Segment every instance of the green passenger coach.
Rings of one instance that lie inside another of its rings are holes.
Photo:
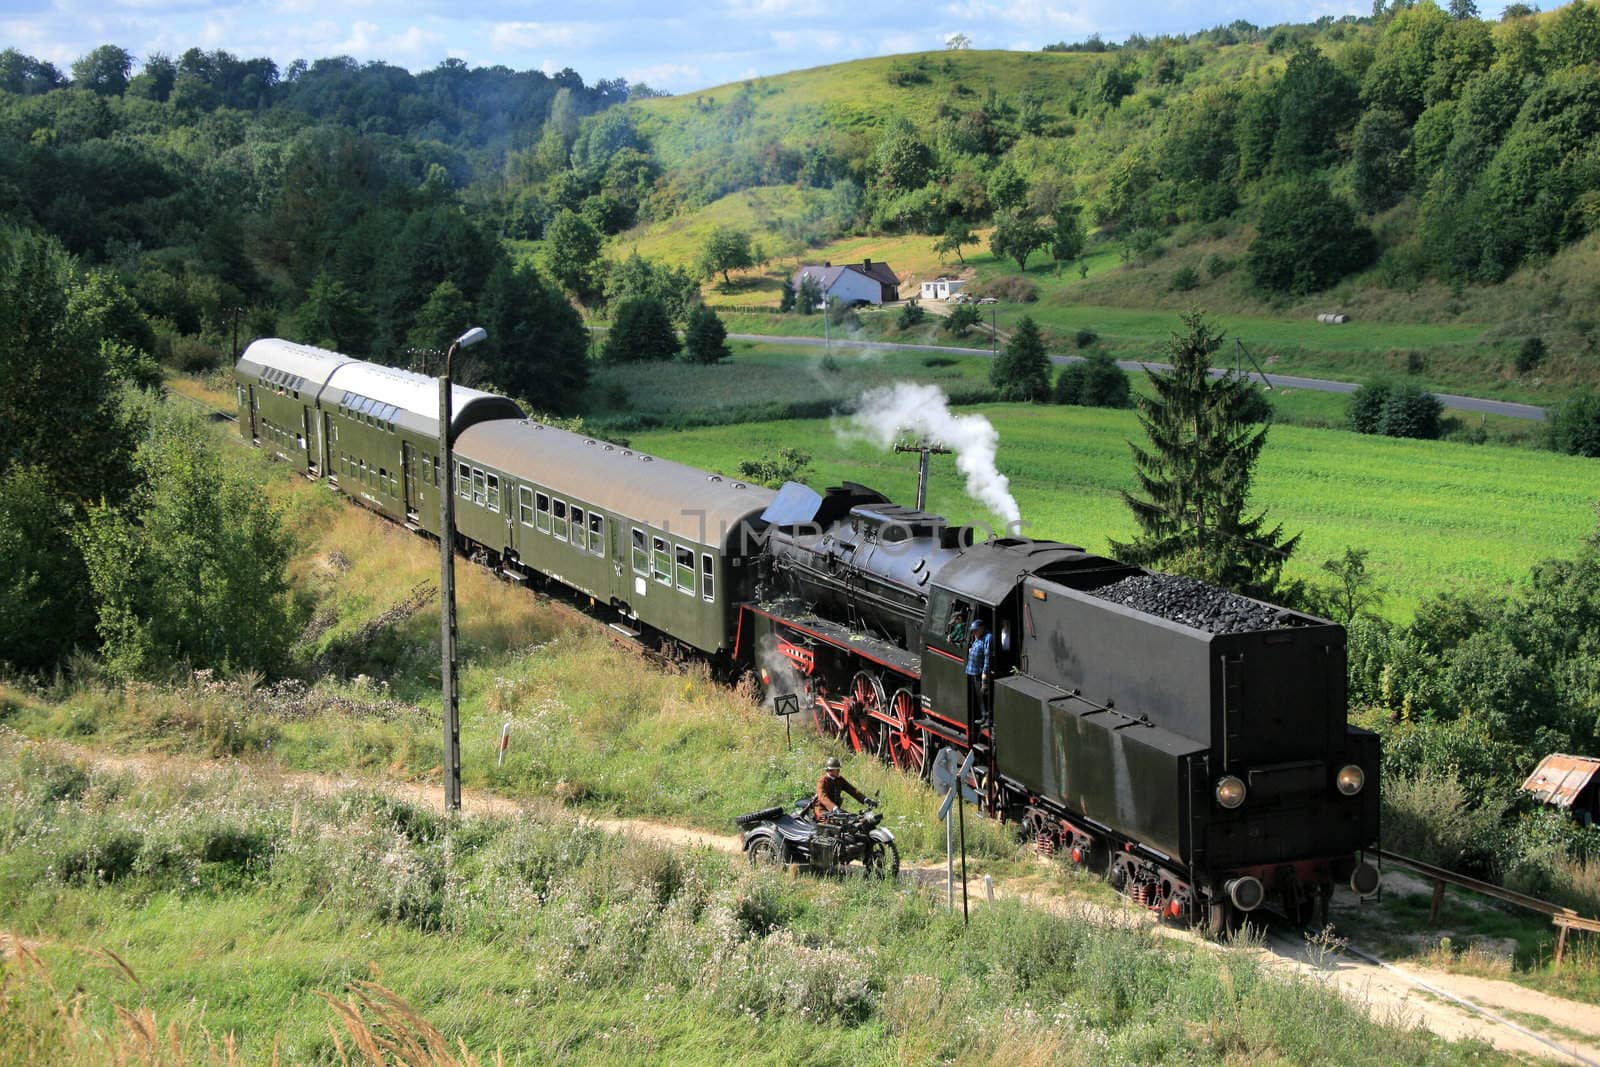
[[[482,421],[461,433],[457,441],[457,523],[461,536],[500,558],[504,567],[514,573],[546,575],[617,609],[625,617],[671,635],[704,652],[722,652],[736,626],[737,604],[751,595],[762,527],[759,517],[775,495],[769,490],[532,421]]]
[[[444,476],[437,468],[438,436],[438,379],[406,371],[354,360],[335,369],[320,396],[319,411],[325,475],[349,495],[413,528],[439,534],[439,488]],[[453,385],[452,433],[458,437],[463,430],[485,420],[520,420],[524,413],[511,400],[477,390]]]
[[[517,579],[545,576],[614,608],[625,618],[709,653],[728,651],[738,632],[738,604],[753,594],[763,527],[759,517],[775,495],[770,490],[527,420],[518,405],[503,397],[455,385],[453,404],[457,545]],[[265,338],[249,345],[235,368],[242,432],[305,472],[416,531],[439,535],[438,396],[437,379],[290,342]]]

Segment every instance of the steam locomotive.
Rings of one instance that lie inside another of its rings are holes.
[[[1336,883],[1369,895],[1379,876],[1361,854],[1378,842],[1378,739],[1346,723],[1345,631],[1333,623],[1204,587],[1211,599],[1234,601],[1233,621],[1205,623],[1108,592],[1169,579],[1061,543],[978,535],[852,482],[820,493],[795,482],[773,491],[529,420],[510,400],[456,386],[452,422],[456,468],[447,479],[439,466],[436,380],[269,338],[250,344],[235,368],[242,432],[317,479],[418,532],[439,536],[439,493],[454,486],[457,547],[516,581],[550,581],[590,597],[625,635],[678,642],[735,669],[756,670],[770,692],[801,695],[822,732],[924,776],[944,752],[975,755],[969,788],[989,813],[1019,822],[1042,850],[1062,853],[1161,915],[1221,931],[1264,904],[1305,922],[1324,910]],[[965,675],[967,634],[976,618],[992,633],[993,708],[978,707]]]

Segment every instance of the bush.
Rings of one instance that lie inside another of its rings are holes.
[[[1234,265],[1232,261],[1218,253],[1213,253],[1205,260],[1205,268],[1209,278],[1216,279],[1232,270]]]
[[[1174,291],[1186,292],[1194,289],[1199,285],[1200,279],[1199,274],[1194,267],[1186,265],[1175,271],[1170,282],[1170,288]]]
[[[902,307],[897,317],[896,324],[897,329],[903,331],[911,329],[921,324],[927,315],[924,310],[914,299],[906,302]]]
[[[1548,429],[1548,441],[1551,449],[1565,454],[1600,458],[1600,394],[1587,393],[1573,396],[1551,413]]]
[[[1393,385],[1386,382],[1377,381],[1365,384],[1352,395],[1347,412],[1349,428],[1361,433],[1431,440],[1439,438],[1443,431],[1443,404],[1437,397],[1412,384]]]
[[[1098,340],[1098,336],[1092,329],[1084,328],[1080,328],[1074,332],[1074,342],[1076,347],[1081,350],[1088,347],[1093,344]]]
[[[183,373],[201,373],[216,369],[222,365],[225,356],[221,350],[194,337],[179,336],[172,338],[170,362],[173,367]]]
[[[1125,408],[1131,406],[1131,389],[1128,377],[1109,354],[1097,351],[1081,361],[1072,363],[1063,368],[1055,384],[1054,397],[1055,403],[1100,407]]]
[[[1441,437],[1443,404],[1438,398],[1414,385],[1406,384],[1394,389],[1384,406],[1378,432],[1386,436],[1433,440]]]
[[[1384,848],[1427,862],[1468,873],[1490,876],[1496,874],[1496,860],[1504,834],[1500,821],[1508,803],[1503,797],[1486,797],[1475,805],[1469,791],[1453,773],[1425,770],[1411,777],[1396,777],[1383,782],[1380,800],[1382,807],[1381,822]]]
[[[966,304],[957,305],[945,319],[941,328],[955,337],[963,337],[969,332],[971,328],[981,322],[982,316],[974,305]]]

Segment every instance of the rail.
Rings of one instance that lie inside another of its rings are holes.
[[[1436,922],[1443,902],[1446,884],[1450,884],[1489,896],[1515,906],[1547,915],[1558,930],[1553,962],[1561,964],[1570,930],[1600,933],[1600,919],[1581,916],[1574,910],[1387,850],[1379,849],[1375,852],[1380,858],[1408,867],[1424,875],[1433,882],[1433,894],[1430,910],[1430,922]]]

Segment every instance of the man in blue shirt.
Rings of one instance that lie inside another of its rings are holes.
[[[965,670],[971,694],[971,706],[975,721],[980,728],[988,725],[990,716],[988,700],[988,690],[991,677],[991,639],[981,618],[974,618],[969,627],[970,643],[968,648]]]

